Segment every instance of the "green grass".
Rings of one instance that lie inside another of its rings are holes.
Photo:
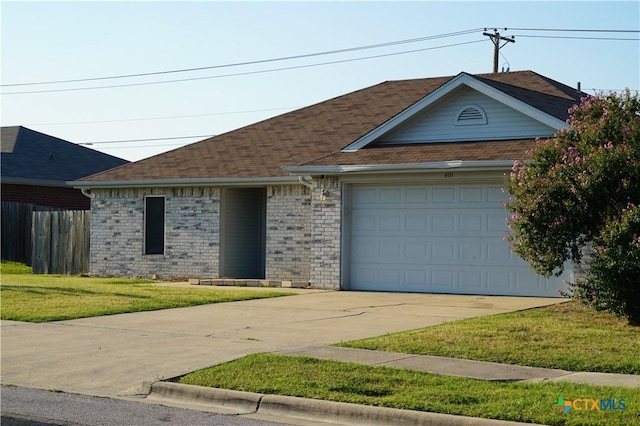
[[[611,314],[596,312],[575,302],[569,302],[547,307],[491,316],[456,321],[433,327],[343,343],[337,346],[415,354],[442,356],[577,371],[587,371],[629,374],[640,374],[640,327],[633,327]]]
[[[262,393],[275,394],[414,410],[524,422],[531,422],[554,425],[627,425],[640,424],[640,389],[585,385],[566,383],[500,383],[436,375],[412,370],[372,366],[302,357],[267,354],[256,354],[231,362],[194,372],[181,378],[180,383]],[[569,400],[581,398],[600,399],[625,398],[627,409],[622,411],[574,411],[564,414],[553,407],[560,397]]]
[[[123,313],[164,309],[216,303],[291,295],[291,293],[272,291],[254,291],[243,289],[216,289],[208,287],[168,287],[155,285],[153,281],[141,279],[103,278],[95,278],[53,275],[31,275],[20,273],[5,273],[6,270],[15,270],[13,266],[7,268],[3,261],[0,291],[2,319],[33,322],[46,322]]]
[[[1,260],[0,265],[0,274],[32,274],[32,269],[31,267],[19,262]]]

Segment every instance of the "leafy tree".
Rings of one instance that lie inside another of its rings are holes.
[[[544,276],[561,275],[567,260],[582,266],[584,273],[568,285],[570,295],[599,309],[607,309],[627,316],[631,323],[640,323],[640,268],[639,263],[640,207],[640,97],[628,90],[621,94],[600,94],[582,99],[581,104],[570,109],[569,129],[559,131],[553,138],[538,141],[535,148],[527,153],[527,159],[515,161],[506,185],[511,200],[504,205],[512,214],[509,220],[510,233],[508,239],[514,252],[530,264],[535,271]]]

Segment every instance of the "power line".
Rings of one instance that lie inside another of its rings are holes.
[[[78,145],[87,145],[106,144],[121,143],[136,142],[149,141],[172,140],[180,139],[203,138],[209,138],[216,135],[194,135],[192,136],[184,136],[168,137],[154,138],[134,139],[120,140],[98,141],[86,142],[82,143],[78,143]]]
[[[419,52],[446,48],[484,42],[485,39],[451,44],[413,50],[376,55],[358,58],[340,60],[311,64],[270,69],[212,76],[198,77],[150,82],[113,85],[60,89],[56,89],[35,91],[7,92],[0,93],[0,95],[34,94],[39,93],[46,93],[76,91],[115,88],[161,84],[211,79],[232,77],[290,70],[337,64],[386,57]]]
[[[573,36],[555,36],[531,35],[517,34],[512,37],[525,38],[532,38],[555,39],[565,39],[588,40],[601,40],[622,41],[640,41],[640,38],[627,38],[605,37],[595,37]]]
[[[283,57],[257,60],[235,63],[218,65],[151,72],[87,78],[37,82],[5,84],[0,85],[0,87],[4,87],[53,84],[104,80],[128,78],[159,75],[207,70],[250,65],[268,63],[320,56],[386,47],[403,44],[413,43],[443,38],[469,34],[479,31],[480,28],[467,30],[409,39],[401,40],[369,45],[326,51]]]
[[[84,124],[97,124],[102,123],[125,122],[142,121],[157,120],[161,120],[177,118],[186,118],[210,116],[221,115],[228,115],[248,113],[263,112],[282,110],[292,110],[301,107],[278,107],[280,108],[258,109],[254,110],[236,111],[187,115],[165,116],[138,118],[128,119],[95,120],[93,121],[57,122],[51,123],[24,123],[25,126],[69,125]]]
[[[130,146],[120,147],[103,147],[97,148],[100,150],[128,149],[141,148],[153,148],[160,147],[179,146],[183,146],[186,144],[180,143],[171,143],[167,144],[163,144],[145,145]]]
[[[533,31],[556,32],[584,32],[607,33],[640,33],[640,30],[632,30],[610,29],[575,29],[541,28],[508,28],[508,30],[517,31]],[[494,27],[488,27],[486,28],[494,28]],[[495,27],[496,29],[501,27]],[[507,30],[507,28],[504,29]]]

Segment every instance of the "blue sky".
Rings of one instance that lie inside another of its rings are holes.
[[[1,126],[21,125],[77,143],[81,143],[218,134],[383,81],[492,71],[493,45],[482,33],[484,28],[499,28],[504,36],[515,36],[515,41],[500,49],[499,68],[534,71],[574,87],[579,80],[583,89],[640,90],[640,33],[552,32],[538,29],[640,30],[640,1],[566,2],[462,2],[458,1],[372,2],[217,2],[211,1],[189,2],[2,2],[1,17]],[[14,84],[113,76],[222,65],[301,55],[466,31],[475,29],[466,34],[380,48],[258,64],[142,77],[31,86],[7,86]],[[92,144],[91,148],[131,160],[145,158],[203,138]],[[8,93],[156,82],[201,77],[217,77],[181,82],[58,92],[15,94]],[[324,65],[316,64],[423,49],[432,49],[371,59]],[[552,38],[548,36],[631,38],[637,41]],[[272,69],[315,65],[278,71]],[[254,73],[224,77],[220,75]]]

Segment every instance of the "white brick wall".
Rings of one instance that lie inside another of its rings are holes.
[[[313,287],[320,288],[340,289],[341,226],[341,186],[338,178],[326,178],[324,179],[314,179],[314,187],[312,195],[312,237],[311,260],[311,278],[310,282]],[[323,196],[323,191],[329,192]]]
[[[289,280],[306,283],[310,278],[311,234],[311,190],[303,185],[289,185],[287,186],[272,186],[267,188],[266,235],[266,278],[274,280]]]
[[[156,273],[162,277],[217,277],[218,273],[220,192],[218,188],[138,188],[134,189],[92,189],[91,245],[90,266],[91,274],[103,276],[150,276]],[[164,195],[166,212],[165,223],[165,253],[161,255],[144,255],[144,199],[145,195]]]
[[[219,278],[220,188],[138,188],[134,189],[92,189],[91,251],[90,266],[91,274],[103,276],[150,276],[157,274],[162,277],[186,277]],[[311,190],[301,185],[273,186],[267,188],[267,204],[266,279],[291,281],[305,283],[309,282],[311,272]],[[165,223],[165,253],[161,255],[144,255],[144,197],[148,195],[164,195],[166,212]]]

